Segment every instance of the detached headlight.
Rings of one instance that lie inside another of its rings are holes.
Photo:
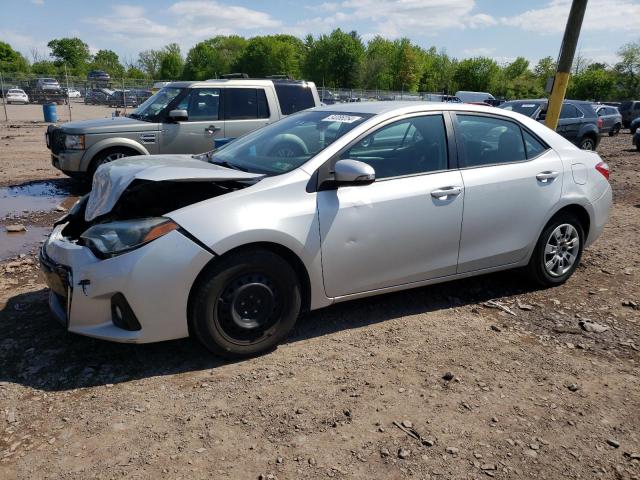
[[[85,135],[65,135],[65,148],[75,150],[85,150]]]
[[[139,247],[169,233],[179,228],[177,224],[166,218],[158,217],[153,218],[119,221],[95,225],[86,230],[81,236],[87,246],[105,256],[114,256]]]

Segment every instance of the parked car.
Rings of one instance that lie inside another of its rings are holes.
[[[104,71],[100,70],[93,70],[88,73],[87,78],[90,81],[107,82],[111,80],[110,74]]]
[[[12,104],[17,103],[28,104],[29,100],[28,95],[22,89],[12,88],[7,91],[5,98],[7,104]]]
[[[48,300],[55,317],[71,332],[116,342],[147,343],[195,335],[214,353],[230,357],[252,356],[273,348],[291,331],[301,311],[318,309],[334,303],[512,268],[524,268],[535,282],[548,288],[564,283],[577,268],[584,248],[592,245],[604,229],[612,203],[608,166],[596,153],[583,151],[535,120],[506,110],[462,104],[362,102],[319,107],[303,111],[239,138],[217,150],[197,156],[165,155],[121,159],[98,168],[91,191],[58,222],[41,249],[41,265],[51,291]]]
[[[590,102],[571,100],[565,100],[562,107],[556,131],[561,135],[582,149],[595,150],[599,143],[600,137],[599,119]],[[546,99],[535,99],[531,100],[516,100],[503,103],[498,108],[516,112],[530,117],[541,122],[545,120],[548,103]]]
[[[613,136],[619,134],[622,127],[622,116],[616,107],[611,106],[599,105],[593,105],[593,106],[599,119],[601,120],[601,125],[599,124],[600,135],[607,134]]]
[[[216,138],[235,138],[275,121],[286,115],[321,104],[314,83],[300,81],[235,79],[205,81],[175,82],[165,87],[142,104],[132,113],[126,117],[109,118],[72,122],[57,126],[49,126],[47,133],[47,145],[51,149],[53,166],[72,176],[90,177],[100,165],[125,156],[161,153],[201,153],[211,149]],[[289,144],[292,156],[298,153],[296,144]],[[88,93],[85,102],[92,103],[92,97]],[[219,106],[224,100],[224,110]]]
[[[640,129],[636,129],[636,130],[633,135],[632,142],[634,146],[635,144],[636,149],[640,152]]]
[[[625,101],[620,104],[619,110],[622,116],[622,120],[624,128],[629,128],[632,121],[640,117],[640,101]]]
[[[108,106],[117,108],[128,107],[137,107],[138,103],[137,97],[133,92],[126,90],[124,92],[121,90],[117,90],[110,95],[107,100]]]
[[[50,78],[37,78],[36,81],[36,88],[43,90],[53,90],[57,91],[61,90],[59,83],[56,79]]]
[[[111,96],[114,92],[113,90],[103,89],[93,89],[86,92],[84,100],[84,104],[97,105],[108,105]]]
[[[638,129],[640,126],[640,116],[632,121],[629,127],[632,134],[635,134]]]
[[[491,94],[486,92],[464,91],[459,91],[454,95],[459,98],[462,102],[467,103],[481,102],[488,103],[487,100],[495,100],[495,97]]]
[[[68,98],[79,98],[82,96],[81,95],[80,91],[74,88],[66,88],[66,87],[62,89],[65,94],[66,94]]]

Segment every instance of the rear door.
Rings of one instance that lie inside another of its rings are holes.
[[[163,123],[160,147],[160,153],[173,154],[193,154],[205,152],[213,149],[214,139],[224,136],[224,122],[221,117],[220,110],[220,88],[193,88],[172,108],[188,111],[188,121],[173,122],[168,119]]]
[[[461,172],[465,189],[463,221],[460,242],[458,273],[471,272],[515,263],[524,259],[535,242],[543,223],[561,197],[563,165],[558,155],[538,138],[512,120],[496,116],[458,112],[455,116],[456,138],[461,149]]]
[[[246,87],[232,87],[223,89],[224,101],[224,113],[225,127],[224,136],[228,138],[236,138],[269,124],[272,116],[277,116],[277,112],[272,112],[267,97],[267,93],[264,88]]]

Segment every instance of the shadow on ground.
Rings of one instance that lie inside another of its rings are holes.
[[[50,317],[47,305],[47,289],[20,294],[11,298],[0,313],[0,356],[3,366],[0,370],[0,382],[10,382],[45,391],[58,391],[123,382],[143,378],[216,368],[229,363],[212,355],[195,340],[188,339],[144,345],[133,345],[110,343],[70,334]],[[304,315],[287,341],[296,342],[348,329],[362,327],[392,319],[486,301],[492,299],[524,293],[532,290],[532,286],[511,271],[395,293],[340,304]]]

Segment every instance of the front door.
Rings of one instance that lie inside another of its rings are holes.
[[[376,182],[363,186],[345,186],[317,193],[325,290],[328,296],[335,297],[409,283],[454,274],[456,270],[464,193],[461,175],[458,170],[449,170],[449,152],[444,120],[440,113],[430,115],[422,114],[389,123],[363,138],[340,154],[338,158],[359,160],[369,164],[376,170]]]
[[[194,154],[209,151],[214,148],[214,139],[224,137],[224,123],[220,115],[220,88],[193,88],[173,109],[187,110],[188,114],[188,121],[171,122],[168,118],[163,125],[161,138],[160,153],[165,154]]]
[[[545,220],[561,197],[563,164],[557,154],[529,132],[513,121],[489,116],[470,114],[456,114],[456,138],[460,139],[462,167],[461,171],[465,189],[464,211],[458,267],[458,274],[516,263],[524,259],[535,242]]]

